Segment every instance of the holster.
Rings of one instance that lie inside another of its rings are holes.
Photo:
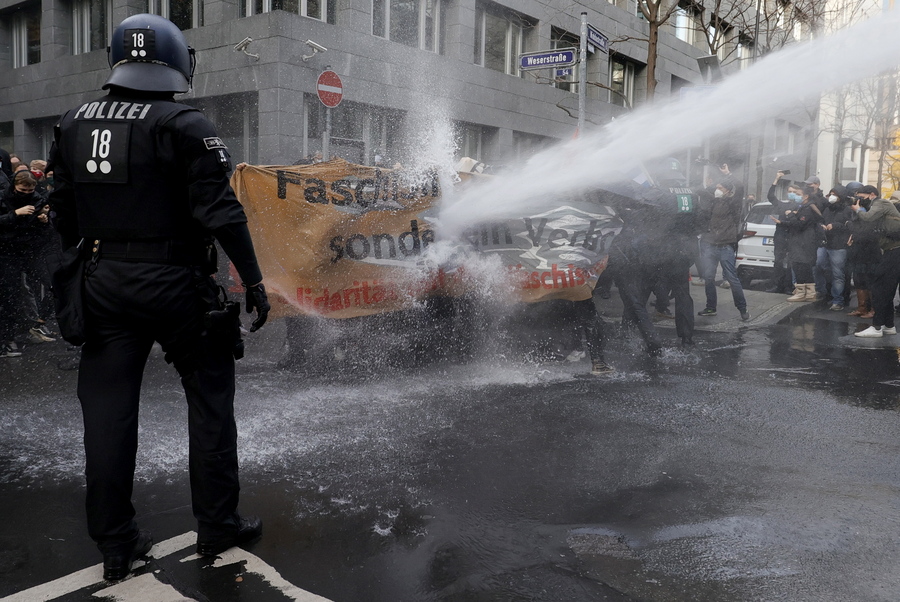
[[[207,336],[217,343],[228,346],[232,351],[233,357],[238,360],[244,357],[244,344],[241,333],[240,310],[240,302],[229,301],[223,287],[218,286],[218,294],[213,300],[212,307],[204,316],[204,328]]]

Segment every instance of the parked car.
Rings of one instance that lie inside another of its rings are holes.
[[[774,240],[775,224],[772,218],[773,206],[768,202],[761,202],[752,206],[746,220],[743,236],[738,245],[736,264],[737,274],[743,286],[749,286],[754,279],[771,279],[774,268]]]

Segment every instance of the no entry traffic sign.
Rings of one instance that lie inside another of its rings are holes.
[[[333,71],[328,70],[321,73],[317,81],[317,93],[320,100],[326,107],[333,108],[339,105],[342,99],[343,89],[342,82],[339,76]]]

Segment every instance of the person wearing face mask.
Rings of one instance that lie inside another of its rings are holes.
[[[40,238],[42,228],[49,228],[48,211],[44,199],[35,192],[35,180],[29,171],[19,171],[14,177],[12,185],[0,199],[0,306],[4,307],[0,315],[0,358],[21,356],[17,341],[18,310],[21,306],[22,274],[26,269],[34,248],[34,242]]]
[[[852,284],[856,291],[857,301],[857,308],[847,314],[871,320],[875,315],[872,309],[870,285],[875,266],[881,261],[881,252],[876,224],[856,219],[854,214],[854,218],[850,224],[851,233],[848,242],[848,263]],[[857,203],[856,193],[864,186],[859,182],[854,181],[847,184],[848,202],[852,211]],[[858,203],[860,213],[865,213],[870,207],[870,200],[866,199]]]
[[[723,164],[720,168],[723,178],[715,187],[708,211],[708,228],[700,235],[700,266],[705,284],[706,306],[698,315],[707,317],[716,315],[717,299],[715,276],[717,268],[721,264],[724,278],[729,284],[735,306],[738,310],[743,321],[749,321],[751,316],[748,310],[742,286],[736,272],[736,248],[741,235],[743,190],[732,177],[727,164]]]
[[[789,257],[796,281],[795,293],[786,301],[799,302],[810,302],[816,300],[813,273],[813,267],[816,263],[817,243],[817,229],[822,217],[821,213],[814,203],[816,191],[812,186],[805,186],[802,192],[802,198],[800,206],[796,210],[787,211],[783,222],[788,230],[789,252]]]
[[[830,311],[843,311],[845,303],[845,273],[848,243],[853,212],[847,201],[847,188],[839,185],[831,189],[826,199],[827,204],[822,214],[822,220],[819,227],[824,237],[824,244],[817,249],[815,280],[817,296],[822,295],[826,300],[830,299]]]
[[[788,234],[787,229],[783,222],[786,216],[785,212],[796,210],[802,198],[800,187],[793,184],[788,187],[787,200],[782,201],[776,195],[778,184],[785,175],[783,171],[778,171],[775,180],[767,193],[767,199],[772,205],[773,209],[771,217],[776,225],[774,236],[774,264],[772,280],[766,292],[791,294],[792,288],[791,270],[787,267],[788,251]]]
[[[880,260],[873,270],[870,286],[874,313],[872,325],[864,330],[854,333],[855,336],[865,338],[879,338],[883,336],[897,334],[894,322],[893,298],[900,280],[900,212],[890,201],[880,198],[877,187],[865,185],[857,193],[857,202],[851,207],[856,213],[856,219],[864,223],[874,224],[879,237],[879,245],[882,252]],[[861,207],[864,202],[870,202],[869,211],[862,212]]]

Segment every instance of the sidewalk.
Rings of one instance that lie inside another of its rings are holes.
[[[786,301],[788,295],[769,293],[744,288],[744,292],[751,318],[745,322],[741,320],[740,314],[734,305],[730,289],[717,287],[717,315],[708,318],[695,315],[706,306],[705,286],[691,285],[690,290],[694,303],[695,331],[724,332],[734,332],[741,328],[767,327],[780,321],[805,304]],[[601,299],[595,295],[595,300],[598,310],[604,319],[617,322],[621,319],[623,306],[617,290],[613,286],[610,299]],[[658,328],[675,328],[674,319],[656,319],[653,304],[653,295],[647,306]],[[669,309],[674,313],[674,301],[670,301]]]
[[[871,319],[865,320],[846,314],[856,308],[855,294],[851,297],[850,305],[842,311],[830,311],[828,304],[787,302],[788,295],[767,292],[745,288],[744,292],[751,318],[747,323],[740,319],[740,315],[733,302],[730,289],[717,286],[717,316],[703,317],[695,315],[706,306],[705,286],[691,284],[690,290],[694,303],[695,331],[706,332],[736,332],[741,329],[769,327],[792,315],[798,320],[822,320],[846,324],[846,334],[838,339],[840,346],[864,349],[891,348],[900,347],[900,335],[892,335],[871,339],[856,337],[853,333],[864,329],[872,324]],[[620,322],[622,314],[622,304],[617,290],[613,286],[610,299],[601,299],[595,295],[595,303],[603,318],[614,323]],[[674,319],[656,318],[653,303],[653,295],[647,306],[657,328],[674,330]],[[674,312],[674,301],[670,301],[669,310]],[[896,324],[900,327],[900,315]]]

